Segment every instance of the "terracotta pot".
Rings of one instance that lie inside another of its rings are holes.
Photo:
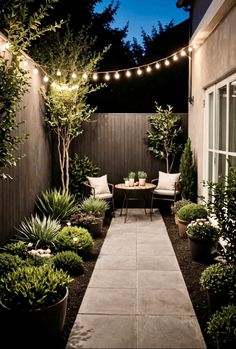
[[[62,331],[64,326],[67,308],[68,292],[69,294],[68,288],[66,288],[65,295],[60,301],[55,304],[45,308],[30,312],[31,311],[23,311],[14,309],[10,309],[7,307],[0,300],[1,313],[4,319],[4,334],[9,332],[12,336],[13,332],[15,337],[11,339],[15,341],[19,339],[25,341],[26,343],[30,343],[30,341],[45,341],[49,340],[50,341],[56,339],[60,335]]]
[[[174,215],[175,223],[178,227],[178,218],[176,214]]]
[[[178,220],[178,228],[179,234],[181,238],[187,237],[187,226],[189,223],[190,222],[180,220],[179,218]]]

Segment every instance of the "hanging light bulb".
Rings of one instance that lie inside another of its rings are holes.
[[[105,80],[108,81],[110,80],[110,76],[107,72],[105,75]]]
[[[160,63],[157,62],[155,66],[156,69],[160,69],[161,66]]]
[[[137,75],[140,75],[138,76],[142,75],[142,71],[139,67],[138,69],[137,71]]]
[[[120,77],[120,76],[119,72],[116,72],[114,76],[116,80],[117,78],[117,81]]]
[[[149,74],[152,70],[150,66],[147,66],[146,70]]]
[[[77,76],[75,72],[74,71],[71,75],[71,76],[74,80]]]
[[[96,73],[94,73],[92,77],[94,81],[95,79],[95,82],[98,78],[98,74]]]
[[[181,54],[180,52],[181,56],[186,56],[186,54],[185,50],[181,50]]]
[[[38,68],[35,67],[33,70],[33,72],[36,76],[38,73]]]
[[[198,48],[198,46],[199,45],[195,44],[193,46],[194,49]]]
[[[56,83],[53,81],[51,85],[51,87],[55,87],[54,88],[56,87]]]
[[[192,46],[188,47],[188,51],[191,52],[192,52],[192,47],[190,47]]]
[[[178,57],[176,53],[173,57],[173,60],[176,61],[178,60]]]
[[[169,60],[167,58],[165,61],[165,66],[169,66],[170,64]]]
[[[49,80],[48,76],[46,74],[43,79],[44,82],[48,82]]]
[[[84,79],[86,80],[88,78],[88,74],[85,72],[85,74],[84,72],[82,76],[83,78]]]
[[[61,76],[61,71],[59,69],[56,74],[57,76]]]
[[[128,79],[131,75],[131,74],[130,70],[127,70],[125,74],[127,78],[128,76]]]

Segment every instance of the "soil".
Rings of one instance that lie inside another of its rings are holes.
[[[210,316],[206,294],[200,287],[199,282],[200,274],[206,267],[206,265],[192,261],[187,239],[185,238],[180,238],[177,227],[175,223],[173,214],[171,214],[169,206],[162,208],[161,213],[164,221],[172,244],[189,293],[197,317],[208,349],[215,349],[215,347],[210,344],[206,334],[206,323]],[[66,345],[70,332],[72,328],[89,281],[105,237],[111,221],[111,217],[106,217],[102,236],[95,239],[94,249],[92,258],[88,261],[85,261],[85,273],[75,278],[73,282],[69,287],[68,309],[63,333],[57,344],[54,342],[53,348],[60,349],[64,349]]]

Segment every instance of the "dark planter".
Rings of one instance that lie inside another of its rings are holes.
[[[213,256],[211,252],[213,247],[216,247],[216,243],[213,241],[209,239],[202,239],[195,237],[194,237],[187,235],[188,237],[189,245],[193,261],[200,262],[198,263],[208,264],[212,262],[213,258]]]
[[[229,304],[230,303],[230,299],[228,293],[223,291],[216,293],[209,289],[206,289],[208,304],[209,309],[211,314],[213,314],[218,310],[220,310],[222,306],[225,306]]]
[[[93,237],[98,237],[102,235],[103,223],[103,218],[97,218],[95,221],[95,222],[90,223],[88,227],[88,229],[90,233]]]
[[[7,308],[0,300],[0,312],[1,320],[3,320],[3,332],[1,327],[1,332],[4,333],[5,335],[10,334],[10,338],[7,340],[18,341],[23,341],[26,343],[42,341],[52,341],[57,339],[61,333],[64,326],[67,308],[68,293],[69,292],[67,287],[64,297],[60,301],[55,304],[44,309],[34,311],[30,312],[28,311],[14,310]]]

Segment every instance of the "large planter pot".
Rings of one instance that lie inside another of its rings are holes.
[[[178,229],[180,237],[183,238],[187,237],[187,226],[189,223],[189,222],[178,219]]]
[[[55,304],[43,309],[30,312],[31,311],[24,311],[7,308],[1,300],[0,303],[0,316],[4,319],[3,328],[3,333],[7,335],[8,333],[13,336],[12,341],[23,341],[26,343],[42,341],[52,341],[57,339],[61,333],[64,326],[67,308],[67,304],[68,296],[69,292],[67,286],[66,288],[65,295],[60,301]]]
[[[195,237],[194,237],[187,235],[188,237],[189,245],[193,261],[199,262],[200,263],[209,264],[213,259],[212,253],[211,252],[213,247],[216,247],[216,243],[213,241],[209,239],[202,239]]]
[[[220,310],[222,306],[226,306],[230,301],[229,295],[225,292],[224,291],[216,293],[211,290],[212,289],[206,289],[207,298],[208,302],[208,306],[211,314],[213,314],[218,310]]]
[[[88,229],[90,233],[93,237],[97,237],[102,235],[103,223],[103,218],[99,218],[95,220],[96,221],[89,224],[89,228]]]

